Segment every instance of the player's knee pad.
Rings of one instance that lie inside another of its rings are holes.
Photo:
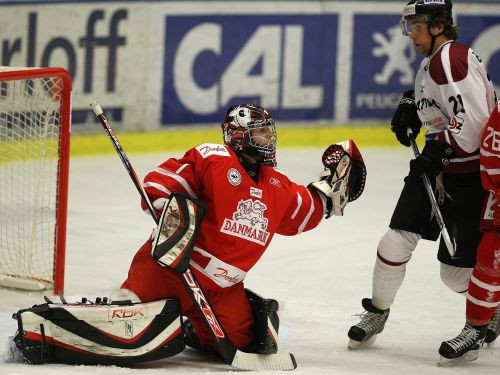
[[[179,353],[184,349],[180,318],[180,308],[177,300],[171,299],[145,303],[113,305],[99,299],[95,303],[84,300],[80,303],[71,304],[50,302],[18,311],[13,317],[17,320],[18,330],[13,340],[17,348],[28,363],[57,363],[80,364],[127,365],[169,357]]]
[[[472,270],[472,268],[463,268],[452,266],[442,263],[441,262],[440,271],[440,275],[441,279],[446,286],[453,291],[460,293],[465,293],[467,290]]]
[[[265,354],[272,354],[277,352],[278,348],[277,339],[278,339],[279,321],[278,313],[279,305],[277,301],[273,299],[266,299],[248,289],[245,289],[249,301],[252,309],[254,320],[254,338],[250,344],[243,350],[246,352]]]
[[[389,229],[384,235],[379,242],[377,250],[377,256],[379,261],[387,268],[400,267],[405,267],[405,264],[411,259],[412,253],[421,237],[419,234],[409,232],[395,229]]]

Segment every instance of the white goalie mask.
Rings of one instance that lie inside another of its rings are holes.
[[[272,166],[276,166],[276,140],[277,138],[274,120],[269,112],[263,108],[256,105],[243,104],[230,107],[226,113],[224,121],[221,126],[223,131],[224,143],[237,152],[243,152],[254,158],[259,164]]]

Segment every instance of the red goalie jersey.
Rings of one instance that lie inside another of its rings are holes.
[[[500,231],[500,212],[498,199],[500,199],[500,101],[498,101],[487,123],[481,139],[480,161],[481,175],[483,185],[485,189],[489,191],[488,197],[483,218],[482,227],[487,230],[493,230]],[[497,223],[493,222],[494,218]],[[495,214],[495,207],[497,211]]]
[[[214,289],[229,287],[243,280],[246,274],[260,258],[268,246],[274,234],[293,235],[309,230],[317,226],[325,213],[323,201],[315,190],[293,182],[275,168],[261,165],[258,182],[254,181],[243,168],[232,148],[216,144],[202,144],[190,150],[180,159],[169,159],[145,177],[143,185],[154,207],[160,211],[171,192],[181,192],[204,203],[206,207],[206,214],[196,241],[190,264],[205,288]]]

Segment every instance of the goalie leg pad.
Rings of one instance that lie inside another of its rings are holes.
[[[279,305],[275,299],[266,299],[248,289],[245,289],[251,306],[254,317],[254,338],[252,341],[243,351],[248,352],[262,354],[272,354],[277,353],[278,348],[277,339],[278,341],[279,319],[278,315]]]
[[[177,300],[169,299],[153,302],[124,305],[92,304],[83,303],[77,304],[63,304],[47,303],[18,311],[13,317],[18,320],[18,330],[13,341],[28,363],[38,364],[48,362],[57,363],[78,364],[129,365],[135,363],[156,360],[172,356],[184,350],[180,317],[180,308]]]

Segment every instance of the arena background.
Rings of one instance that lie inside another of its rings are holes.
[[[96,99],[100,102],[127,152],[141,152],[184,149],[203,142],[222,142],[219,125],[226,108],[233,103],[254,102],[268,108],[279,124],[278,147],[319,147],[347,138],[355,139],[360,146],[398,146],[387,125],[402,92],[412,87],[415,74],[421,59],[409,41],[399,31],[399,20],[404,1],[0,1],[0,65],[17,66],[62,66],[70,72],[73,82],[73,98],[71,151],[73,156],[114,152],[88,105]],[[454,1],[454,16],[460,28],[460,41],[472,46],[486,64],[498,93],[500,79],[500,1]]]

